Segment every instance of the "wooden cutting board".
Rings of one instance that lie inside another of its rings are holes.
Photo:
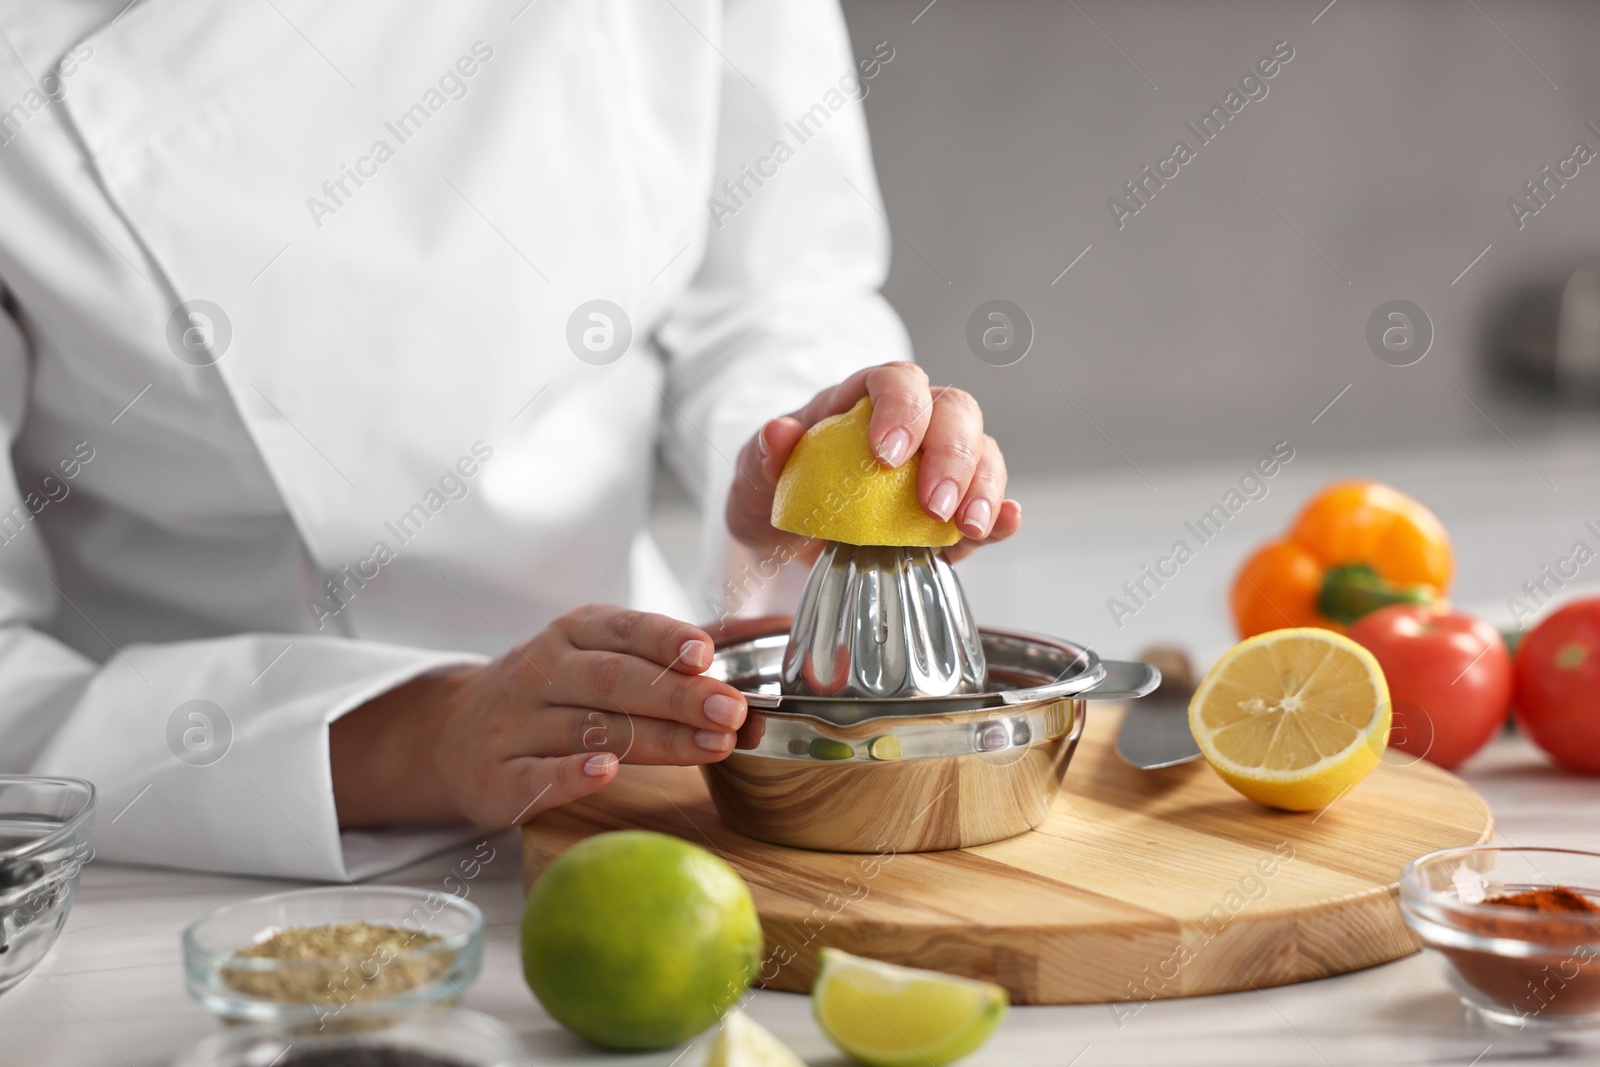
[[[1488,840],[1493,824],[1484,800],[1452,774],[1393,752],[1366,781],[1318,814],[1268,811],[1239,796],[1202,763],[1146,773],[1124,764],[1111,749],[1121,711],[1096,704],[1050,817],[1038,829],[1005,841],[948,852],[875,855],[820,853],[763,844],[723,828],[697,770],[629,767],[601,794],[542,815],[524,829],[524,875],[528,884],[564,848],[595,833],[622,828],[657,829],[714,849],[740,871],[751,886],[768,941],[762,976],[768,988],[806,992],[814,977],[817,948],[830,946],[883,960],[993,980],[1006,987],[1015,1003],[1058,1004],[1145,1000],[1265,987],[1342,973],[1405,956],[1419,948],[1398,914],[1396,877],[1406,861],[1430,850]]]

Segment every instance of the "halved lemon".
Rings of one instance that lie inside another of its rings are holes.
[[[857,545],[945,547],[960,541],[963,536],[953,521],[941,521],[924,512],[918,499],[920,453],[915,453],[897,468],[884,468],[870,450],[868,433],[873,411],[871,399],[863,397],[847,412],[819,420],[799,440],[781,472],[774,493],[771,522],[778,529],[806,537]]]
[[[818,976],[812,990],[814,1015],[821,1029],[845,1053],[870,1067],[941,1067],[974,1052],[991,1036],[1005,1014],[1009,1002],[1004,989],[992,983],[929,971],[898,966],[823,948]]]
[[[1249,638],[1230,649],[1210,670],[1194,693],[1189,706],[1189,726],[1205,758],[1226,782],[1251,799],[1269,806],[1298,811],[1326,807],[1373,771],[1386,747],[1392,717],[1388,687],[1378,662],[1366,649],[1343,635],[1317,628],[1278,629]]]

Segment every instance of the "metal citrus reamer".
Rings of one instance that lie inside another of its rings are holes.
[[[828,542],[811,571],[789,635],[781,676],[783,692],[813,696],[877,699],[913,696],[945,696],[984,692],[988,673],[980,637],[955,573],[934,547],[860,546]]]

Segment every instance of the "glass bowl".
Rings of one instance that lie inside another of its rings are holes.
[[[420,1008],[452,1001],[478,977],[482,961],[483,919],[478,907],[453,895],[409,888],[340,886],[279,893],[217,908],[185,930],[182,940],[188,991],[201,1005],[225,1020],[268,1023],[300,1033],[379,1027]],[[437,941],[310,959],[282,959],[241,956],[237,953],[286,929],[361,922],[397,928],[406,935],[431,934]]]
[[[423,1011],[384,1028],[361,1034],[290,1035],[265,1024],[237,1026],[202,1040],[176,1061],[174,1067],[350,1067],[421,1067],[430,1059],[451,1067],[523,1067],[532,1062],[505,1027],[493,1024],[487,1017],[460,1010]]]
[[[16,985],[36,966],[52,946],[65,923],[73,901],[82,866],[93,857],[91,843],[96,791],[91,783],[80,779],[11,775],[0,775],[0,994]]]
[[[1519,1029],[1600,1026],[1600,912],[1547,911],[1491,902],[1494,896],[1562,886],[1576,891],[1600,906],[1600,853],[1565,849],[1468,846],[1433,852],[1409,863],[1400,875],[1401,908],[1404,919],[1426,947],[1442,957],[1450,985],[1463,1002],[1490,1020]]]

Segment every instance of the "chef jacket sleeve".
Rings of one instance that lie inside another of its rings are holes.
[[[902,322],[879,293],[888,267],[889,232],[873,170],[861,100],[877,78],[891,74],[888,43],[865,48],[863,62],[854,59],[838,5],[807,0],[732,0],[726,7],[721,48],[724,54],[718,148],[707,195],[704,257],[690,286],[655,336],[668,358],[663,452],[700,502],[704,516],[699,597],[708,618],[769,610],[793,593],[798,566],[784,567],[785,577],[769,582],[771,564],[732,542],[723,519],[737,452],[764,421],[799,407],[820,390],[869,365],[911,357]]]
[[[33,773],[88,778],[98,789],[94,854],[105,859],[192,869],[343,881],[404,864],[462,839],[469,831],[461,827],[341,834],[333,799],[326,724],[368,699],[424,672],[473,658],[321,636],[249,634],[213,640],[110,648],[100,663],[42,632],[56,612],[76,611],[60,591],[34,514],[72,490],[69,478],[52,474],[20,487],[9,453],[25,412],[29,367],[23,335],[0,303],[0,518],[0,773]]]

